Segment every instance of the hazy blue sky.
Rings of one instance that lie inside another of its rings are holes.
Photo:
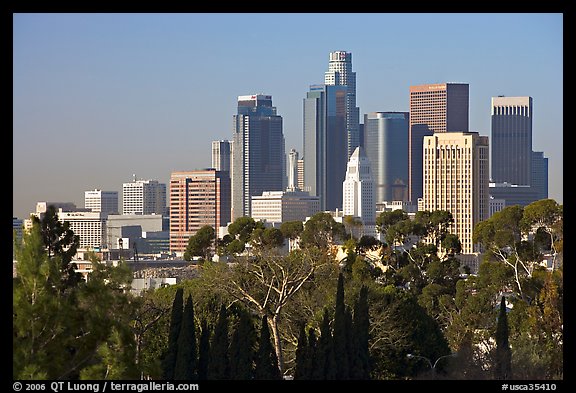
[[[133,178],[155,179],[168,184],[171,172],[211,166],[211,140],[232,138],[232,120],[238,96],[257,93],[271,94],[279,115],[283,116],[286,151],[293,147],[302,154],[302,101],[311,84],[323,83],[331,50],[350,51],[357,80],[357,102],[361,115],[375,111],[409,111],[409,86],[428,83],[461,82],[470,84],[470,130],[490,137],[490,100],[495,95],[534,97],[533,151],[542,151],[549,160],[549,196],[563,204],[563,17],[562,13],[368,14],[279,13],[275,14],[137,14],[25,14],[13,15],[13,216],[25,219],[39,201],[72,202],[83,208],[85,191],[98,188],[107,191],[118,191],[121,199],[122,184]]]

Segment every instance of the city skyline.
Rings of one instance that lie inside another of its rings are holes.
[[[168,184],[172,172],[206,168],[211,166],[211,141],[233,139],[232,121],[238,96],[257,93],[271,95],[283,122],[286,152],[295,147],[302,159],[303,120],[302,103],[311,85],[322,83],[331,51],[351,52],[356,80],[356,103],[362,119],[369,112],[408,112],[410,85],[452,82],[469,84],[469,130],[490,137],[491,99],[500,95],[533,97],[533,151],[542,152],[549,160],[549,197],[563,204],[563,14],[534,14],[13,14],[13,216],[26,219],[38,201],[82,203],[87,190],[119,191],[133,176]],[[326,27],[341,22],[351,26],[341,32]],[[258,40],[258,53],[245,51],[253,40]],[[437,21],[433,30],[428,29],[430,17]]]

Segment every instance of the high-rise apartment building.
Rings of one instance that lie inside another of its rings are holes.
[[[123,183],[123,214],[166,214],[166,184],[160,183],[156,180],[137,180],[135,174],[132,182]]]
[[[238,96],[237,114],[233,116],[232,182],[232,220],[244,216],[250,216],[251,202],[251,197],[255,195],[261,195],[263,191],[280,191],[284,190],[285,172],[285,154],[282,116],[277,115],[276,107],[272,106],[272,99],[270,95],[255,94],[255,95]]]
[[[119,210],[118,208],[119,204],[118,191],[103,191],[98,189],[94,189],[96,190],[85,191],[85,202],[84,207],[94,212],[100,212],[108,214],[118,214]]]
[[[227,172],[216,171],[213,167],[202,170],[172,172],[170,179],[170,251],[180,254],[184,252],[188,243],[190,236],[194,235],[200,228],[206,225],[212,226],[217,234],[220,227],[228,225],[231,220],[230,214],[231,210],[230,203],[230,179]]]
[[[377,204],[386,201],[408,201],[408,144],[409,112],[372,112],[364,115],[364,150],[371,164],[375,188],[375,200]]]
[[[357,147],[349,160],[347,167],[346,178],[343,184],[343,214],[360,218],[364,224],[375,224],[376,205],[374,197],[374,184],[371,169],[371,164],[362,147]]]
[[[437,132],[430,136],[424,136],[424,184],[423,209],[429,211],[443,210],[448,211],[452,214],[454,222],[449,231],[458,236],[462,244],[462,254],[468,254],[481,251],[472,242],[473,230],[476,224],[489,218],[489,148],[487,136],[481,136],[476,132]]]
[[[424,136],[430,136],[434,133],[451,132],[467,132],[469,128],[469,85],[461,83],[442,83],[438,84],[429,84],[410,86],[410,117],[408,161],[409,171],[409,199],[415,203],[423,194],[423,161],[422,157],[423,141]]]
[[[491,99],[491,180],[496,183],[505,182],[518,185],[531,185],[532,155],[532,97],[513,97],[499,96]]]
[[[356,105],[356,73],[352,71],[352,53],[344,51],[334,51],[329,54],[329,67],[327,72],[325,72],[325,78],[324,85],[346,86],[346,101],[345,105],[346,117],[347,153],[346,161],[351,156],[354,151],[360,144],[359,108]]]
[[[311,85],[306,97],[303,101],[304,122],[303,127],[304,187],[312,195],[320,197],[320,210],[334,210],[342,208],[342,186],[346,173],[346,164],[348,160],[347,149],[346,122],[346,113],[347,87],[335,85]]]
[[[220,140],[216,141],[212,141],[212,167],[218,171],[225,171],[230,172],[231,154],[231,145],[230,141],[226,140]]]

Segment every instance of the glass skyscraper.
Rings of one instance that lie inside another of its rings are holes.
[[[244,216],[251,216],[251,196],[260,195],[265,191],[282,191],[285,177],[285,153],[282,116],[277,115],[276,107],[272,107],[272,97],[268,95],[257,94],[257,95],[238,96],[237,114],[233,116],[232,181],[232,220]]]

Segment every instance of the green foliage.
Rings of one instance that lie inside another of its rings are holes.
[[[228,226],[228,232],[233,238],[237,239],[244,244],[248,243],[251,237],[253,231],[258,228],[264,230],[265,228],[262,222],[253,220],[253,218],[244,216],[246,217],[240,217],[238,218]]]
[[[167,351],[163,361],[163,371],[162,378],[168,380],[173,380],[175,376],[175,371],[178,346],[178,339],[181,329],[183,317],[183,309],[184,305],[183,296],[183,288],[178,288],[175,294],[172,306],[170,325],[168,340]]]
[[[266,316],[262,316],[261,326],[258,349],[256,356],[255,363],[254,378],[258,380],[281,380],[282,378],[278,364],[278,360],[274,349],[270,340],[270,333]]]
[[[198,380],[204,380],[208,379],[208,368],[210,352],[210,336],[211,332],[207,320],[203,317],[201,325],[201,333],[199,341],[198,371]]]
[[[344,225],[336,222],[330,213],[320,212],[312,216],[304,225],[304,229],[301,235],[300,245],[304,247],[309,247],[314,246],[322,249],[326,249],[336,241],[344,239],[346,236]]]
[[[502,295],[500,306],[495,337],[496,344],[495,363],[494,368],[495,378],[500,380],[505,379],[512,379],[511,360],[511,349],[509,343],[509,336],[506,306],[505,297]]]
[[[208,367],[208,379],[213,380],[226,380],[230,379],[230,370],[228,326],[228,314],[225,306],[221,304],[218,320],[215,327],[214,332],[210,346],[211,349]]]
[[[336,363],[334,353],[334,349],[332,333],[330,325],[329,311],[325,307],[322,322],[320,329],[320,336],[317,342],[316,359],[316,369],[313,379],[324,380],[332,380],[336,378]]]
[[[238,321],[233,333],[230,345],[230,379],[237,380],[250,380],[254,378],[254,364],[256,340],[256,332],[251,317],[246,310],[239,308],[239,314]]]
[[[210,260],[213,243],[216,237],[214,228],[209,225],[204,225],[192,236],[190,236],[186,249],[184,253],[184,260],[191,261],[194,256],[199,256],[206,260]]]
[[[178,337],[177,344],[178,348],[177,353],[174,374],[174,380],[189,380],[197,378],[197,353],[196,332],[193,301],[191,296],[189,294],[184,308],[180,330]]]
[[[344,278],[342,273],[340,273],[338,279],[335,311],[333,333],[333,339],[334,357],[336,364],[336,379],[349,379],[349,374],[350,366],[349,361],[348,340],[346,326],[346,321],[344,297]]]
[[[293,240],[298,238],[304,230],[304,226],[302,221],[289,221],[281,223],[280,230],[285,238]]]

